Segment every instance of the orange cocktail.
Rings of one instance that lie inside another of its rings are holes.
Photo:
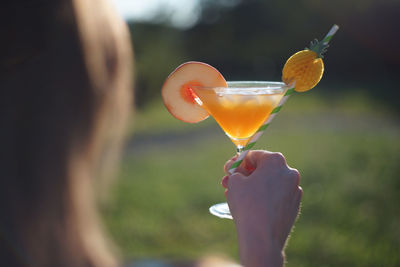
[[[249,139],[267,119],[271,112],[277,105],[285,92],[286,88],[285,84],[277,82],[228,82],[228,87],[201,87],[195,86],[192,88],[194,92],[198,97],[199,103],[210,113],[233,142],[239,150],[245,146]]]

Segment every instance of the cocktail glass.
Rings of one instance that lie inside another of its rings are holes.
[[[192,89],[197,97],[195,99],[198,103],[209,112],[236,146],[237,154],[243,150],[250,139],[264,123],[268,118],[272,110],[276,107],[288,88],[287,85],[281,82],[255,81],[236,81],[234,82],[227,82],[228,87],[209,87],[193,86]],[[219,217],[232,219],[227,203],[220,203],[210,207],[210,212],[214,215]]]

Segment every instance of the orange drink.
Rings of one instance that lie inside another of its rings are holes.
[[[275,82],[228,82],[228,87],[203,87],[193,86],[193,91],[197,97],[196,101],[211,114],[220,126],[231,139],[239,150],[245,146],[249,139],[259,128],[267,119],[271,112],[277,105],[285,92],[286,87],[283,83]]]

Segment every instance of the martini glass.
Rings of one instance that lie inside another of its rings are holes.
[[[213,116],[216,121],[235,145],[238,154],[242,151],[250,139],[264,123],[268,118],[272,110],[276,107],[288,88],[287,85],[281,82],[255,81],[237,81],[233,82],[227,82],[228,87],[209,87],[193,86],[192,89],[196,95],[195,100]],[[220,203],[210,207],[210,212],[214,215],[219,217],[232,219],[227,203]]]

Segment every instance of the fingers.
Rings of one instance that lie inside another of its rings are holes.
[[[230,174],[229,171],[229,170],[238,157],[238,155],[236,155],[234,156],[225,163],[224,168],[225,173],[228,175]]]
[[[236,168],[235,172],[238,173],[240,173],[246,176],[250,175],[255,169],[253,166],[246,164],[246,163],[245,159],[240,166]],[[231,175],[230,171],[229,171],[232,165],[236,162],[237,158],[237,156],[236,156],[229,160],[228,160],[224,167],[224,170],[227,175]]]
[[[260,171],[267,171],[271,169],[279,169],[288,168],[285,157],[284,157],[282,153],[278,152],[269,152],[267,153],[263,153],[258,156],[259,157],[252,159],[257,162],[256,163]]]
[[[273,152],[258,150],[256,151],[252,151],[248,153],[242,164],[245,169],[249,170],[249,174],[256,172],[255,174],[263,174],[280,171],[287,170],[290,168],[287,165],[285,157],[281,153],[277,152]]]
[[[254,173],[254,176],[264,179],[265,176],[272,177],[286,177],[279,183],[285,183],[294,192],[298,187],[300,183],[300,175],[297,169],[290,168],[287,164],[285,157],[281,153],[258,150],[254,151],[251,151],[247,154],[242,163],[236,170],[235,174],[242,174],[238,176],[243,176],[247,177]],[[222,185],[224,188],[228,188],[228,181],[231,176],[229,170],[233,163],[237,160],[238,156],[235,156],[228,160],[225,165],[224,168],[227,175],[222,179]]]
[[[245,176],[251,175],[254,171],[261,172],[265,173],[272,170],[280,170],[283,168],[289,168],[286,163],[286,159],[281,153],[265,151],[261,150],[257,150],[255,151],[250,151],[243,160],[240,166],[236,168],[235,172],[243,174]],[[236,161],[238,157],[236,154],[235,156],[228,160],[224,166],[224,170],[227,175],[232,175],[229,171],[231,167]],[[292,169],[296,172],[297,170]]]
[[[300,174],[298,170],[293,168],[288,167],[289,169],[289,174],[288,176],[293,180],[292,182],[296,190],[299,188],[300,182]]]
[[[255,167],[256,168],[266,164],[266,163],[273,164],[278,166],[282,166],[286,165],[286,160],[282,153],[278,152],[272,152],[260,150],[255,150],[257,151],[250,151],[246,157],[245,159],[246,163],[247,164]]]
[[[274,153],[266,151],[258,150],[254,151],[250,151],[243,160],[242,164],[238,167],[236,168],[235,172],[241,173],[242,174],[246,176],[250,175],[257,167],[257,165],[261,165],[259,161],[264,159],[270,154],[274,154]],[[224,167],[224,172],[228,175],[232,174],[229,171],[231,167],[236,161],[238,157],[238,155],[236,155],[227,161]]]
[[[224,188],[228,188],[228,182],[229,176],[227,175],[223,177],[221,183]]]

